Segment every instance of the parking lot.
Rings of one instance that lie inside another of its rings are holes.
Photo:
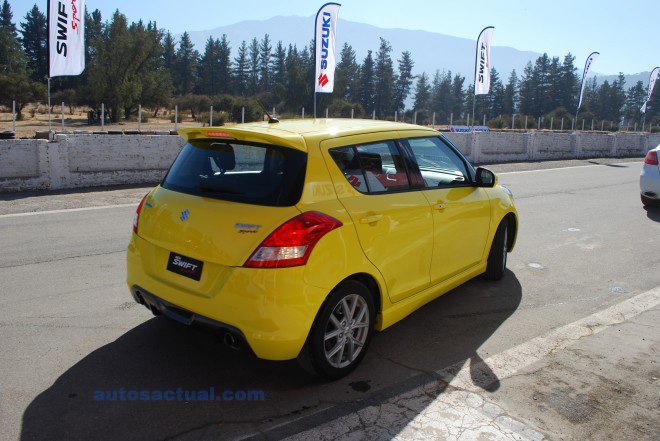
[[[2,439],[171,439],[184,440],[240,438],[273,439],[292,437],[296,439],[452,438],[561,439],[656,439],[660,430],[660,331],[660,209],[641,208],[638,181],[642,160],[626,161],[576,161],[551,165],[544,163],[495,165],[491,167],[513,192],[520,217],[518,244],[509,258],[509,270],[502,281],[493,283],[478,278],[444,295],[375,337],[363,364],[348,377],[329,384],[311,376],[292,362],[263,362],[227,347],[215,336],[157,317],[133,302],[125,284],[125,249],[130,236],[134,208],[146,188],[0,197],[0,428]],[[95,401],[95,391],[126,390],[207,390],[211,388],[236,391],[263,390],[264,401]]]

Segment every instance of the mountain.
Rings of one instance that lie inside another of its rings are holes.
[[[380,28],[372,25],[344,20],[340,18],[337,31],[337,51],[347,42],[352,45],[357,54],[359,63],[366,55],[368,50],[378,51],[380,36],[391,43],[393,50],[393,58],[397,60],[402,51],[409,50],[415,63],[414,73],[426,72],[431,75],[437,70],[449,70],[466,76],[469,82],[473,75],[475,51],[475,40],[418,30]],[[194,44],[199,51],[203,51],[207,39],[211,36],[218,38],[226,33],[231,43],[234,55],[242,40],[250,41],[254,37],[261,39],[266,32],[275,44],[280,40],[286,44],[295,44],[300,48],[309,44],[313,37],[314,17],[278,16],[262,21],[246,21],[205,31],[193,31],[189,33]],[[509,47],[493,46],[491,54],[495,67],[505,79],[514,67],[519,73],[528,61],[535,60],[540,54],[529,51],[522,51]]]
[[[415,63],[414,74],[425,72],[432,76],[436,70],[450,70],[454,73],[459,73],[466,77],[466,85],[472,81],[474,68],[475,40],[420,30],[381,28],[372,25],[344,20],[340,17],[337,33],[337,48],[338,52],[346,41],[356,50],[358,62],[361,62],[369,50],[377,51],[379,44],[379,37],[386,38],[392,45],[395,64],[402,51],[409,50]],[[277,16],[263,21],[251,20],[204,31],[189,31],[192,41],[201,53],[204,49],[206,40],[210,37],[218,38],[226,34],[232,46],[232,58],[236,55],[237,48],[243,40],[248,42],[255,37],[259,39],[268,33],[274,46],[279,40],[287,45],[294,44],[300,48],[311,43],[314,27],[314,17],[284,16]],[[540,53],[520,50],[504,46],[493,46],[491,56],[494,66],[500,74],[501,81],[506,82],[511,70],[515,69],[520,76],[525,65],[536,60]],[[647,85],[649,72],[626,76],[626,86],[631,87],[640,79]],[[595,73],[599,83],[605,80],[612,82],[616,75],[602,75]],[[582,62],[576,59],[576,65],[580,71]],[[562,56],[566,54],[550,54],[556,56]]]

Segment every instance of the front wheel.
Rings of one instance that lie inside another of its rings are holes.
[[[485,275],[488,280],[499,280],[503,277],[507,262],[508,250],[508,223],[505,219],[499,226],[492,244],[488,259],[486,272]]]
[[[365,355],[373,333],[375,318],[375,311],[374,302],[371,292],[361,283],[354,281],[346,281],[339,286],[329,297],[323,307],[312,330],[308,344],[308,350],[314,370],[320,375],[329,379],[337,379],[346,375],[356,368]]]

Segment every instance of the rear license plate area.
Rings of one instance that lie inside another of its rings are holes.
[[[203,262],[171,251],[168,259],[167,270],[188,278],[198,281],[200,281],[203,267]]]

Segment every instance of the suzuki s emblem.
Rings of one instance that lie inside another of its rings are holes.
[[[188,220],[190,213],[191,212],[187,209],[186,209],[181,212],[181,216],[180,217],[181,221],[185,221]]]

